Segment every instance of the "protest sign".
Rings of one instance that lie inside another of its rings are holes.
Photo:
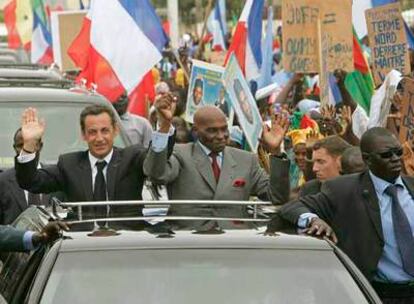
[[[320,9],[315,0],[283,0],[282,4],[283,44],[283,65],[285,70],[290,72],[305,73],[311,73],[318,72],[319,63],[318,54],[318,31],[317,24],[320,14]]]
[[[253,152],[257,152],[262,131],[262,120],[255,100],[250,91],[248,84],[245,79],[235,56],[232,54],[223,75],[223,82],[228,94],[233,108],[238,118],[238,121],[244,133],[250,147]]]
[[[68,55],[67,51],[69,47],[80,31],[82,26],[84,17],[85,17],[86,13],[85,11],[61,11],[57,12],[52,12],[51,17],[52,36],[53,44],[53,52],[55,61],[62,71],[74,70],[76,67],[73,62]]]
[[[185,118],[188,122],[193,123],[193,117],[198,108],[207,105],[211,105],[219,107],[225,114],[231,126],[234,115],[226,91],[222,83],[222,76],[225,68],[219,66],[196,60],[193,60],[193,62],[188,93]]]
[[[327,47],[326,52],[327,68],[326,72],[333,72],[337,69],[342,69],[348,71],[354,71],[353,60],[352,6],[351,0],[345,0],[341,1],[333,0],[283,0],[282,5],[283,38],[283,66],[286,71],[300,73],[319,73],[320,69],[320,52],[319,45],[321,41],[320,33],[327,35]],[[318,27],[318,22],[321,23],[319,31]]]
[[[333,72],[338,69],[341,69],[350,72],[354,71],[353,48],[352,14],[352,0],[318,0],[321,12],[321,33],[325,35],[327,40],[326,44],[327,50],[325,51],[327,56],[327,72]]]
[[[413,149],[414,147],[414,80],[407,78],[403,78],[403,92],[401,112],[401,118],[400,131],[399,136],[401,144],[402,143],[408,142]]]
[[[394,69],[401,72],[404,75],[410,73],[410,62],[404,24],[401,14],[400,3],[394,3],[392,4],[372,9],[366,11],[366,18],[372,55],[374,80],[377,86],[382,84],[387,74]]]
[[[320,42],[319,46],[320,54],[320,70],[319,75],[320,97],[320,101],[322,107],[326,106],[330,104],[329,95],[330,88],[329,83],[328,60],[328,49],[329,37],[326,32],[322,33],[321,30],[321,23],[319,20],[318,23],[319,40]]]

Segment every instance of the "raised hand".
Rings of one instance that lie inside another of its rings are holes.
[[[155,106],[157,112],[157,116],[160,128],[160,131],[163,132],[163,131],[168,132],[171,125],[172,119],[173,119],[176,107],[176,98],[173,94],[169,93],[161,95],[160,95],[156,98],[154,106]]]
[[[327,105],[322,107],[321,106],[320,112],[323,117],[323,118],[331,120],[335,119],[336,114],[336,110],[334,106],[332,105]]]
[[[272,154],[277,154],[280,150],[280,146],[288,130],[289,126],[289,119],[285,116],[278,114],[272,116],[271,121],[271,125],[270,129],[264,122],[263,127],[263,132],[261,142],[268,152]]]
[[[28,108],[23,111],[21,121],[21,125],[23,141],[23,150],[27,152],[32,152],[32,153],[36,152],[39,146],[38,144],[41,140],[44,134],[45,130],[45,122],[43,119],[39,119],[38,114],[36,109],[32,108]]]
[[[314,130],[312,130],[306,134],[306,148],[311,150],[312,149],[314,144],[320,139],[318,132]]]
[[[343,106],[340,110],[341,118],[341,123],[342,129],[340,133],[340,135],[343,135],[351,131],[352,129],[352,112],[351,107],[347,106]]]

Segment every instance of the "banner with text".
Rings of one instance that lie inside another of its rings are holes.
[[[382,84],[387,74],[394,69],[399,71],[404,75],[410,74],[410,62],[404,24],[401,13],[401,8],[399,3],[392,4],[372,9],[366,11],[366,18],[370,43],[372,51],[373,67],[374,80],[377,86]]]
[[[341,1],[333,0],[283,0],[282,4],[283,44],[283,65],[285,70],[290,72],[305,73],[318,73],[320,70],[320,55],[321,51],[319,48],[321,38],[320,33],[327,35],[327,50],[325,50],[327,57],[327,72],[332,72],[337,69],[342,69],[348,71],[354,71],[353,60],[352,6],[351,0],[345,0]],[[320,28],[317,26],[320,22]]]
[[[414,147],[414,80],[405,77],[402,81],[403,88],[402,107],[401,113],[402,115],[401,119],[400,132],[399,136],[400,138],[400,142],[403,143],[408,142],[413,149]]]

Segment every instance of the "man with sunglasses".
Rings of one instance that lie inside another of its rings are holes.
[[[303,197],[295,202],[284,205],[280,211],[280,216],[304,229],[309,235],[326,236],[337,242],[339,247],[345,251],[362,272],[371,282],[384,303],[414,303],[414,178],[400,176],[402,165],[401,157],[403,152],[400,144],[396,137],[387,129],[377,127],[367,131],[361,138],[361,149],[364,162],[369,169],[361,173],[346,175],[327,181],[323,184],[320,193]]]

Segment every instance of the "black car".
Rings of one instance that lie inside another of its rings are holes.
[[[7,303],[178,303],[298,303],[382,303],[371,286],[347,256],[333,244],[327,241],[305,236],[289,235],[281,233],[266,233],[266,228],[257,224],[255,229],[245,229],[197,231],[188,230],[180,231],[157,230],[151,226],[139,231],[102,229],[104,230],[67,232],[49,248],[43,248],[31,253],[12,253],[4,256],[4,264],[0,274],[0,293]],[[47,221],[46,212],[37,207],[32,207],[18,219],[17,224]],[[203,220],[231,221],[240,219],[207,218]],[[121,219],[106,219],[111,227],[112,222]],[[159,220],[173,220],[161,216]],[[149,204],[149,202],[136,202],[136,204]]]

